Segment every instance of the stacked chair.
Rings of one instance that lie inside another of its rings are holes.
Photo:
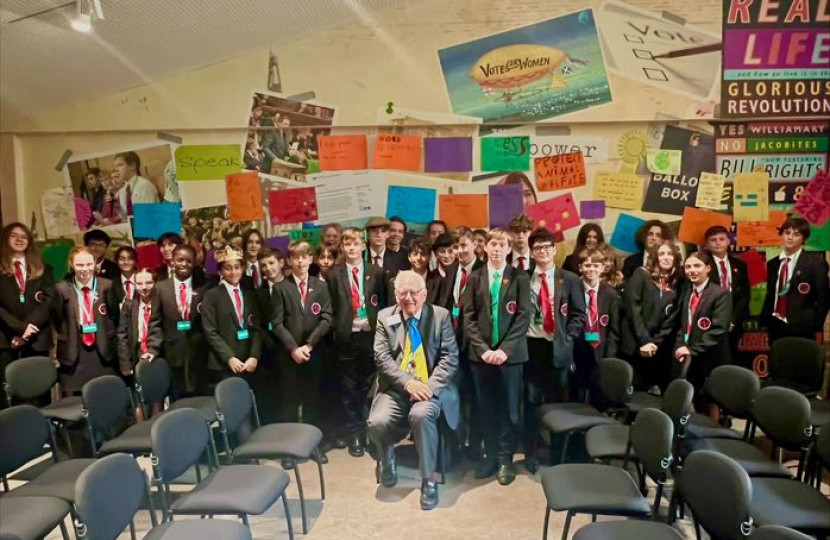
[[[818,395],[822,388],[824,380],[824,373],[826,364],[824,352],[821,345],[812,340],[804,338],[791,337],[778,339],[772,345],[769,357],[769,378],[765,380],[765,384],[771,386],[781,386],[792,389],[804,395],[810,400],[811,410],[811,424],[818,430],[830,423],[830,403],[826,400],[821,399]]]

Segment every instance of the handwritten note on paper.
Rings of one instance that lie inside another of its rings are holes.
[[[733,214],[736,222],[755,221],[767,221],[769,217],[769,172],[738,173],[734,177],[734,185]]]
[[[719,209],[725,205],[725,201],[722,200],[725,180],[725,176],[718,174],[706,172],[700,173],[695,207],[704,208]]]
[[[367,169],[367,143],[365,135],[347,135],[345,136],[320,136],[318,145],[320,154],[320,170],[325,171],[350,170]]]
[[[425,160],[424,170],[428,173],[451,172],[468,172],[472,170],[472,137],[448,137],[446,138],[427,138],[423,139]]]
[[[375,141],[373,164],[373,169],[392,169],[414,171],[419,171],[421,166],[421,137],[417,135],[378,134]]]
[[[320,227],[313,228],[296,230],[289,231],[289,241],[291,242],[303,240],[309,243],[314,250],[320,243],[320,236],[322,228]]]
[[[606,207],[611,207],[635,210],[639,210],[642,204],[644,180],[642,177],[633,174],[610,172],[604,172],[596,174],[594,185],[594,198],[605,200]]]
[[[389,186],[386,217],[399,216],[406,222],[421,223],[427,223],[435,218],[435,210],[437,194],[436,189],[399,186]]]
[[[650,149],[647,153],[647,166],[648,170],[656,174],[671,175],[679,175],[681,170],[682,160],[682,151],[671,149]]]
[[[635,241],[637,231],[646,220],[627,214],[621,213],[619,216],[611,237],[611,246],[623,252],[634,253],[640,250]]]
[[[537,188],[541,191],[551,191],[578,187],[586,185],[586,179],[584,158],[581,152],[563,154],[534,158],[534,164]]]
[[[176,179],[180,181],[203,180],[215,180],[224,178],[228,175],[240,172],[242,168],[241,150],[239,145],[184,145],[177,148],[175,152],[176,172]]]
[[[133,238],[157,238],[166,232],[170,232],[181,233],[181,208],[179,204],[165,203],[144,203],[133,205]]]
[[[523,197],[523,189],[521,184],[510,184],[498,185],[489,185],[489,228],[507,228],[511,220],[521,214],[524,208]]]
[[[770,213],[770,219],[764,222],[741,222],[737,224],[737,247],[769,247],[781,245],[781,237],[778,231],[779,227],[783,224],[786,219],[787,215],[785,211],[774,211]]]
[[[601,200],[596,201],[584,200],[580,202],[580,215],[583,220],[602,219],[605,217],[606,213],[605,201]]]
[[[461,194],[447,195],[443,194],[439,196],[439,219],[445,221],[450,230],[461,225],[473,228],[486,228],[488,225],[488,196],[485,194]]]
[[[568,193],[544,201],[525,208],[525,213],[534,220],[536,227],[544,227],[555,233],[560,233],[580,225],[580,218],[572,194]]]
[[[530,144],[528,136],[514,136],[512,137],[487,137],[481,138],[481,171],[528,171],[530,167]]]
[[[260,180],[256,172],[239,173],[226,176],[226,187],[229,215],[230,220],[240,222],[261,220],[264,216],[260,184]]]
[[[313,187],[295,188],[271,191],[269,196],[271,223],[275,225],[306,222],[318,220],[318,216],[316,195],[314,186]]]
[[[821,226],[830,220],[830,174],[819,172],[807,185],[799,198],[794,205],[794,210],[802,216],[810,223],[814,225]]]
[[[732,216],[714,211],[687,206],[684,210],[679,231],[678,237],[681,241],[693,244],[702,245],[706,243],[705,232],[710,226],[720,225],[729,230],[732,224]]]

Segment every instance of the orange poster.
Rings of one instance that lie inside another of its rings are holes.
[[[345,136],[319,136],[320,168],[323,171],[352,170],[367,169],[367,143],[365,135],[349,135]]]
[[[439,195],[439,219],[444,220],[450,229],[460,226],[465,226],[473,228],[486,228],[489,226],[488,217],[488,196],[485,194],[463,194],[459,195]]]
[[[582,152],[575,152],[534,158],[534,166],[537,186],[540,191],[552,191],[577,187],[586,186],[586,177],[584,159]]]
[[[754,222],[740,222],[737,226],[737,245],[740,247],[761,247],[780,246],[782,241],[778,229],[786,219],[786,211],[770,211],[768,221]]]
[[[408,135],[378,134],[375,143],[373,162],[373,169],[392,169],[414,171],[421,171],[422,142],[420,135]]]
[[[226,175],[226,188],[228,204],[229,220],[240,222],[260,220],[264,218],[260,180],[257,172],[248,172],[244,173]]]
[[[705,244],[705,232],[709,227],[717,225],[723,225],[728,231],[731,227],[732,223],[732,216],[709,210],[694,208],[696,207],[685,207],[678,237],[681,241],[692,244],[701,245]]]

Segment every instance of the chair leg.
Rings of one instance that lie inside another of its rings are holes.
[[[318,446],[315,450],[315,454],[318,470],[320,481],[321,496],[321,500],[325,500],[326,498],[325,482],[322,461],[322,454]]]
[[[59,524],[60,529],[61,531],[62,539],[65,540],[70,540],[69,534],[64,520],[62,520]]]
[[[294,540],[294,534],[293,525],[290,512],[288,501],[286,494],[283,491],[282,498],[287,525],[289,540]]]
[[[543,540],[547,540],[548,536],[548,532],[551,510],[549,507],[546,507],[546,511],[544,520],[543,529]]]
[[[303,487],[301,479],[300,468],[299,463],[296,463],[294,469],[300,502],[303,531],[303,534],[308,534],[308,521],[304,495]]]
[[[244,525],[250,529],[250,524],[248,518],[246,514],[240,514],[240,517]]]
[[[694,515],[692,515],[695,531],[696,536],[696,540],[701,540],[701,536],[700,525]]]
[[[563,442],[563,446],[559,464],[562,464],[566,462],[567,452],[570,440],[571,435],[570,431],[569,433],[567,433]]]
[[[591,522],[594,523],[597,521],[597,514],[592,514],[591,517]]]
[[[130,520],[129,524],[130,536],[131,540],[136,540],[136,534],[134,520]]]
[[[561,540],[567,540],[572,518],[574,514],[573,513],[569,511],[567,515],[562,535]]]
[[[3,476],[2,479],[2,485],[5,493],[9,491],[9,487],[8,482],[6,476]]]

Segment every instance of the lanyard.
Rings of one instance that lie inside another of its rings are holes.
[[[85,303],[82,299],[78,303],[83,316],[82,320],[88,320],[92,321],[95,319],[93,306],[97,298],[97,290],[98,286],[97,277],[93,277],[91,284],[91,302],[90,311],[87,311]],[[83,298],[84,294],[83,290],[77,286],[77,281],[73,285],[76,292],[76,298]]]

